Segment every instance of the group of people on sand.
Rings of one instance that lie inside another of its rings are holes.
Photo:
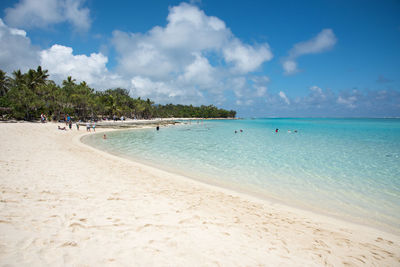
[[[65,124],[68,126],[69,130],[72,130],[72,122],[71,120],[67,123]],[[79,132],[79,124],[80,120],[79,122],[75,122],[76,128]],[[58,126],[58,129],[61,130],[67,130],[67,127],[62,127]]]
[[[67,114],[64,119],[65,122],[69,129],[72,130],[72,128],[73,122],[71,117]],[[75,121],[75,125],[77,130],[79,131],[79,124],[81,121],[80,119],[79,121]]]
[[[73,122],[71,117],[67,114],[64,119],[66,126],[64,127],[58,126],[58,129],[61,130],[67,130],[67,126],[70,130],[72,130],[72,126]],[[96,122],[92,122],[88,121],[87,123],[86,121],[86,130],[90,133],[92,128],[94,133],[96,129]],[[75,125],[77,130],[79,131],[80,123],[82,122],[80,119],[79,121],[75,121]]]
[[[86,122],[86,130],[90,133],[92,128],[95,133],[96,126],[96,124],[95,122],[91,123],[92,122]],[[72,129],[72,120],[70,120],[66,122],[66,124],[71,131]],[[81,120],[75,122],[76,129],[79,131],[79,127],[80,127]],[[62,127],[58,126],[58,129],[61,130],[67,130],[67,128],[66,127]]]
[[[96,126],[96,122],[90,123],[92,122],[87,121],[89,122],[86,122],[86,128],[87,132],[91,132],[91,128],[93,128],[93,132],[95,132]]]

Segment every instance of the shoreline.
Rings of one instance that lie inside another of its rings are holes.
[[[86,129],[67,131],[56,130],[58,123],[36,124],[0,124],[3,154],[1,158],[1,188],[2,192],[0,218],[0,262],[14,264],[87,264],[92,265],[110,263],[117,265],[128,263],[137,255],[137,265],[215,265],[253,265],[257,264],[302,266],[331,265],[356,265],[373,264],[383,266],[400,263],[400,237],[371,227],[357,225],[344,221],[266,201],[246,194],[207,184],[106,153],[81,142],[80,138],[86,134]],[[101,127],[98,132],[109,131]],[[84,255],[94,253],[87,259]]]
[[[268,205],[274,205],[279,206],[284,209],[293,211],[297,213],[305,213],[312,217],[318,217],[324,221],[332,221],[332,220],[347,224],[353,228],[365,227],[366,229],[374,230],[391,235],[400,237],[400,229],[388,224],[377,224],[377,222],[363,222],[364,218],[343,214],[335,214],[323,211],[319,209],[312,209],[311,207],[304,205],[296,205],[288,201],[281,200],[273,197],[253,186],[246,186],[236,183],[231,183],[219,180],[214,177],[203,177],[200,175],[191,175],[179,170],[174,169],[163,166],[157,166],[157,164],[152,162],[146,162],[142,160],[133,158],[115,153],[111,153],[107,152],[85,143],[81,140],[86,136],[91,134],[89,133],[81,136],[79,140],[82,144],[100,153],[104,153],[113,157],[126,160],[154,169],[160,170],[181,177],[181,179],[189,179],[199,184],[209,186],[215,190],[221,190],[226,193],[236,194],[249,199],[263,203],[264,201]],[[150,128],[154,125],[149,126],[142,123],[142,127],[124,128],[103,128],[104,132],[117,130],[117,131],[139,129]],[[176,124],[168,124],[167,127]]]
[[[80,139],[83,144],[97,151],[112,155],[118,158],[122,158],[128,160],[153,168],[161,170],[207,185],[232,192],[234,192],[259,201],[265,201],[271,205],[280,205],[286,209],[293,209],[299,212],[305,212],[315,216],[321,216],[325,218],[324,220],[336,220],[350,224],[354,227],[358,227],[360,226],[376,230],[396,236],[400,236],[400,229],[394,225],[391,224],[369,219],[368,218],[345,213],[336,213],[332,211],[325,211],[321,208],[313,208],[311,205],[295,203],[296,199],[287,200],[283,200],[273,196],[266,191],[261,190],[255,186],[251,185],[243,185],[241,184],[218,179],[218,177],[209,176],[205,176],[201,174],[191,173],[187,172],[187,170],[176,169],[171,167],[129,156],[122,154],[108,152],[87,144],[82,140],[88,135],[84,134]],[[116,128],[112,127],[112,129],[121,130],[134,130],[149,128],[156,125],[147,125],[145,122],[138,127],[124,128],[126,127]],[[175,126],[175,123],[163,125],[166,127]],[[107,127],[103,129],[107,132]]]

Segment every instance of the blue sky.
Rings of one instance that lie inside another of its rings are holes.
[[[178,1],[155,0],[143,1],[59,0],[3,0],[0,4],[0,68],[9,73],[17,69],[26,70],[40,65],[49,70],[52,79],[59,83],[69,75],[79,81],[85,80],[92,87],[99,90],[118,87],[127,88],[134,97],[150,98],[158,103],[213,104],[224,108],[237,110],[240,117],[294,116],[333,117],[400,117],[400,1],[394,1],[230,1],[226,0]]]

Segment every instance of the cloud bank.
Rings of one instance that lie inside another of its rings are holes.
[[[264,97],[252,102],[252,105],[259,108],[251,112],[260,116],[278,116],[301,117],[319,117],[323,116],[330,117],[377,117],[398,116],[400,109],[400,92],[392,89],[368,90],[346,89],[339,92],[335,92],[328,88],[324,89],[315,85],[308,88],[308,94],[304,96],[292,98],[282,91],[275,93],[267,93]]]

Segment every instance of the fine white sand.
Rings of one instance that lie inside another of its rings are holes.
[[[234,192],[204,184],[170,173],[113,156],[84,145],[78,139],[87,132],[82,126],[80,131],[57,131],[57,124],[23,123],[0,123],[1,152],[0,162],[0,266],[103,266],[324,266],[400,266],[400,236],[364,227],[271,203]]]

